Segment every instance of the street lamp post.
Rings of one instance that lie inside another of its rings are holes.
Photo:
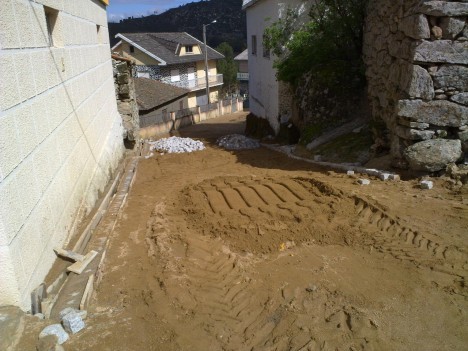
[[[215,20],[211,22],[211,23],[203,25],[203,39],[204,43],[205,59],[205,73],[206,89],[207,99],[207,103],[210,104],[210,95],[209,86],[208,67],[208,53],[207,49],[206,32],[206,27],[217,22],[216,20]]]

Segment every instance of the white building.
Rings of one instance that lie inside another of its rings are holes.
[[[246,11],[247,19],[248,58],[249,76],[249,100],[251,113],[259,117],[268,119],[271,126],[278,133],[281,120],[288,120],[291,114],[292,103],[290,93],[287,85],[276,80],[276,70],[273,68],[274,58],[270,51],[265,48],[263,40],[265,29],[275,21],[285,15],[288,7],[296,9],[303,9],[304,0],[244,0],[242,8]]]
[[[92,207],[116,168],[123,154],[122,127],[116,104],[107,26],[106,0],[1,0],[0,13],[0,305],[17,305],[28,311],[31,305],[30,292],[43,282],[56,257],[52,248],[64,246],[74,232],[77,224]]]

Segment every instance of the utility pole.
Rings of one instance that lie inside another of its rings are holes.
[[[210,23],[205,25],[204,23],[203,28],[203,39],[204,43],[205,59],[205,75],[206,87],[207,103],[210,104],[210,97],[209,82],[208,71],[209,73],[208,64],[208,52],[207,48],[206,31],[206,27],[212,24],[218,22],[215,20]]]

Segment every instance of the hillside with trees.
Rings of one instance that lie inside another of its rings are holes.
[[[242,0],[210,0],[204,1],[194,2],[172,9],[160,14],[155,14],[138,18],[131,17],[120,21],[119,23],[109,23],[109,32],[112,46],[116,43],[115,34],[120,33],[151,32],[176,32],[185,31],[199,39],[202,40],[202,30],[203,24],[207,24],[214,20],[218,22],[210,26],[207,32],[207,42],[212,47],[216,47],[223,42],[226,42],[233,47],[235,53],[240,52],[246,47],[246,24],[245,11],[242,11]]]

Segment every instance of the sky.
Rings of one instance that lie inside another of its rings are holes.
[[[123,19],[131,16],[136,17],[146,16],[152,14],[156,11],[160,13],[166,10],[191,2],[196,2],[200,0],[110,0],[110,4],[107,9],[108,17],[109,21],[117,22]]]

